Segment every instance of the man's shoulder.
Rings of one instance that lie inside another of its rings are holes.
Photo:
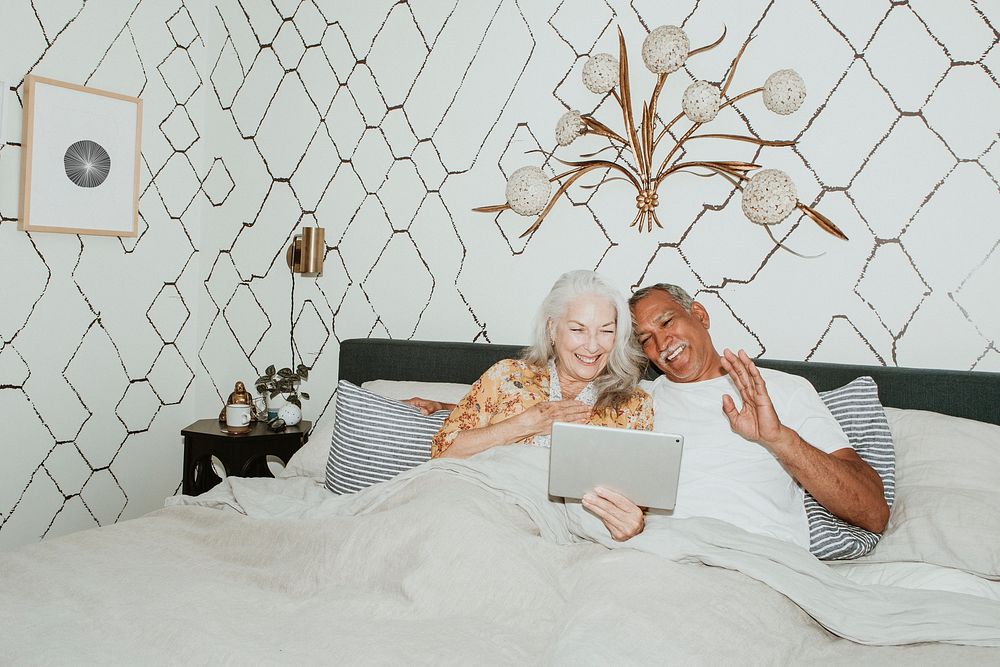
[[[779,388],[798,389],[804,388],[815,391],[812,385],[808,380],[801,376],[768,368],[757,367],[770,390],[772,384]],[[710,386],[710,383],[717,384],[727,377],[726,375],[700,382],[680,383],[672,382],[663,374],[652,380],[642,379],[638,386],[651,395],[658,389],[678,388],[683,389],[704,386]]]
[[[813,393],[816,391],[812,384],[804,377],[794,374],[768,368],[758,367],[759,370],[768,387],[769,391],[776,389],[783,389],[789,391],[807,390]]]
[[[693,382],[675,382],[662,375],[654,380],[641,383],[640,387],[651,396],[653,401],[664,407],[668,406],[672,409],[680,408],[691,409],[710,403],[714,408],[723,394],[737,391],[728,376],[724,375],[717,378]]]
[[[802,438],[814,447],[828,453],[851,446],[837,420],[833,416],[815,388],[806,378],[794,374],[762,368],[761,370],[774,406],[783,423],[797,431]]]
[[[807,381],[802,376],[762,366],[758,366],[758,369],[765,378],[771,377],[778,378],[785,378],[794,381]]]
[[[638,387],[651,397],[662,396],[669,393],[675,388],[684,388],[683,384],[670,381],[665,375],[660,375],[652,380],[648,380],[644,379],[639,382]]]

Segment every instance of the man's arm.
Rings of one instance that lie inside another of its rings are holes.
[[[889,509],[884,497],[882,484],[878,474],[849,447],[828,454],[807,443],[798,433],[780,422],[759,371],[743,350],[737,355],[726,349],[721,362],[740,392],[744,407],[738,411],[733,400],[729,395],[723,396],[723,409],[736,433],[767,448],[802,487],[833,514],[852,524],[875,533],[883,532],[888,521]]]
[[[833,514],[849,523],[875,533],[880,533],[885,529],[889,516],[889,509],[884,497],[882,482],[877,473],[849,447],[829,453],[821,451],[804,440],[794,430],[785,428],[787,432],[782,441],[766,445],[784,467],[816,500]]]
[[[418,397],[411,397],[411,398],[400,401],[417,408],[425,415],[429,415],[442,410],[454,410],[458,405],[454,403],[449,403]]]

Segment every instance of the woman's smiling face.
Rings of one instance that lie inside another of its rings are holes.
[[[551,325],[550,332],[552,336],[556,363],[561,377],[581,382],[590,382],[604,371],[617,334],[617,316],[614,304],[606,298],[595,295],[586,294],[577,297],[570,302],[563,316]]]

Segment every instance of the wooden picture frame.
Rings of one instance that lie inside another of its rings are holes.
[[[18,229],[27,232],[53,232],[128,237],[137,236],[142,115],[142,99],[41,77],[30,74],[25,80],[24,127],[22,141],[22,175]]]

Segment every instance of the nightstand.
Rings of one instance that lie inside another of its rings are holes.
[[[222,431],[223,424],[216,419],[204,419],[196,422],[181,431],[184,441],[182,493],[186,495],[198,495],[212,488],[221,481],[212,468],[212,456],[218,457],[228,475],[243,477],[268,477],[272,476],[267,464],[267,456],[276,456],[286,464],[293,454],[306,442],[311,422],[303,421],[280,432],[273,432],[265,422],[256,422],[249,433],[234,435]]]

